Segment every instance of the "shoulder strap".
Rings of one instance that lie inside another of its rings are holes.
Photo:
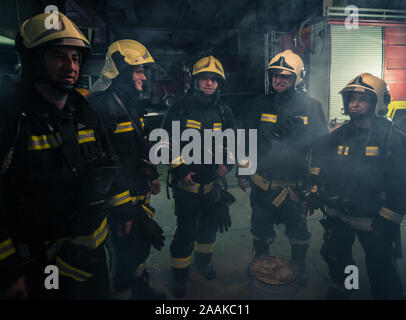
[[[145,142],[143,133],[140,128],[142,126],[134,124],[134,120],[129,113],[127,109],[124,105],[121,100],[116,94],[117,93],[112,92],[112,94],[115,100],[121,109],[124,113],[129,119],[136,133],[136,135],[141,145],[144,150],[144,153],[148,152],[147,151],[146,143]]]

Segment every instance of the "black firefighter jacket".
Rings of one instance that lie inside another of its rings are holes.
[[[257,129],[257,173],[268,180],[287,181],[304,181],[307,172],[306,163],[306,156],[313,143],[322,136],[328,133],[327,127],[323,112],[320,103],[303,92],[294,91],[290,91],[282,94],[277,94],[271,93],[271,95],[258,97],[253,103],[253,108],[247,111],[248,115],[245,126],[246,129]]]

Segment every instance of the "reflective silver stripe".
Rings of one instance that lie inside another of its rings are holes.
[[[252,180],[256,185],[265,191],[266,191],[270,188],[269,187],[270,182],[269,181],[258,174],[257,173],[253,175]]]
[[[97,248],[105,239],[106,238],[108,233],[107,218],[104,218],[100,225],[98,229],[94,231],[91,235],[78,237],[72,240],[73,245],[74,244],[79,245],[93,249]]]
[[[79,144],[95,141],[96,141],[94,131],[93,129],[88,129],[84,130],[78,130],[78,140]]]
[[[304,245],[309,244],[310,240],[311,239],[304,240],[300,240],[293,238],[289,238],[290,241],[292,245]]]
[[[174,159],[170,162],[169,166],[171,170],[179,166],[184,163],[184,161],[182,157],[183,156],[180,156]]]
[[[204,253],[212,253],[214,252],[214,248],[215,244],[214,243],[204,244],[199,243],[195,242],[195,249],[197,252]]]
[[[378,156],[379,154],[379,147],[377,146],[367,146],[366,148],[365,155],[368,156]]]
[[[28,144],[28,149],[29,151],[38,150],[42,150],[46,149],[55,148],[61,145],[61,141],[59,133],[54,134],[56,135],[50,135],[30,136],[30,138]]]
[[[213,123],[213,131],[216,130],[221,130],[222,128],[222,123]]]
[[[340,155],[341,155],[343,150],[343,146],[338,146],[337,150],[337,154]]]
[[[272,202],[272,203],[275,207],[279,207],[283,202],[286,199],[287,195],[287,190],[285,187],[281,192]]]
[[[122,123],[118,123],[116,128],[114,132],[114,133],[118,133],[134,131],[134,129],[131,122],[124,122]]]
[[[268,114],[262,113],[261,116],[260,121],[276,123],[277,121],[277,115],[275,114]]]
[[[86,281],[88,279],[94,275],[79,269],[73,267],[67,263],[63,261],[58,257],[56,258],[57,264],[57,266],[61,275],[63,275],[72,278],[77,281],[82,282]]]
[[[179,269],[183,269],[189,267],[191,263],[191,256],[190,256],[186,258],[177,258],[171,257],[171,266],[174,268]]]
[[[380,215],[386,219],[387,219],[393,222],[400,224],[403,218],[403,216],[385,207],[382,207],[379,212]]]
[[[308,125],[308,117],[306,116],[300,116],[301,119],[302,117],[304,124],[304,125]]]
[[[131,202],[131,197],[130,192],[131,191],[127,190],[125,192],[118,194],[112,197],[112,198],[110,201],[110,206],[112,207],[116,207],[128,203],[126,202]]]
[[[11,239],[11,238],[8,239],[0,243],[0,261],[5,259],[15,253],[16,251]]]
[[[331,217],[337,217],[339,218],[345,223],[356,229],[358,229],[366,231],[373,231],[372,224],[373,219],[371,218],[355,217],[349,216],[342,212],[332,208],[324,207],[324,209],[327,215]]]

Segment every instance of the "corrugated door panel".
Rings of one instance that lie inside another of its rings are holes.
[[[385,50],[384,73],[384,78],[389,88],[391,96],[393,101],[406,101],[406,27],[384,27],[385,43]]]
[[[382,27],[376,26],[359,26],[359,29],[345,29],[344,25],[330,25],[331,56],[330,67],[330,88],[329,111],[329,119],[337,118],[337,122],[341,122],[349,118],[342,114],[342,110],[343,106],[341,96],[339,92],[349,81],[361,73],[368,72],[380,78],[382,77],[383,43],[383,34]]]

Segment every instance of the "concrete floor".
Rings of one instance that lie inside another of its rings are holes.
[[[251,209],[249,205],[249,192],[243,192],[238,186],[233,172],[228,175],[229,190],[238,201],[231,206],[232,227],[230,231],[222,234],[218,233],[213,260],[217,273],[217,279],[209,281],[203,278],[197,270],[192,260],[192,265],[187,286],[187,293],[183,300],[247,300],[252,298],[251,291],[253,285],[246,275],[247,268],[252,258],[253,251],[250,231],[250,221]],[[168,299],[172,300],[177,299],[170,293],[170,256],[169,249],[173,236],[176,220],[175,216],[172,211],[172,200],[168,200],[166,194],[166,168],[159,166],[162,193],[152,197],[151,203],[156,209],[156,219],[164,230],[166,238],[165,247],[160,251],[152,249],[150,260],[151,283],[153,287],[166,293]],[[312,216],[308,218],[308,227],[312,235],[307,261],[307,267],[309,275],[309,284],[307,288],[299,288],[294,298],[298,300],[323,299],[327,293],[329,280],[327,266],[319,254],[322,243],[323,230],[319,222],[323,214],[318,211]],[[365,266],[364,254],[357,240],[353,248],[354,258],[359,268],[359,289],[352,292],[351,299],[356,300],[372,299],[369,289],[369,284]],[[271,254],[290,259],[290,244],[283,232],[285,227],[279,224],[275,229],[278,235],[275,241],[271,246]],[[397,261],[403,284],[406,284],[406,258]],[[402,236],[403,256],[406,256],[406,227],[404,222],[402,226]]]

